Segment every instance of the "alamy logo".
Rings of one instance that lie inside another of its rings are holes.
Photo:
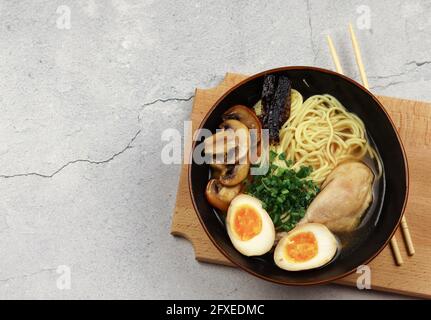
[[[64,5],[60,5],[57,9],[56,12],[59,16],[56,21],[56,25],[58,29],[64,29],[69,30],[71,27],[71,10],[69,6]]]
[[[57,267],[56,273],[60,275],[57,279],[56,284],[58,289],[61,290],[70,290],[71,288],[71,268],[65,265],[61,265]]]

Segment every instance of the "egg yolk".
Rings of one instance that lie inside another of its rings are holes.
[[[239,237],[242,241],[246,241],[251,239],[255,236],[261,232],[262,227],[262,223],[261,219],[259,215],[254,208],[247,206],[243,206],[236,210],[236,213],[234,217],[234,230]]]
[[[318,246],[316,238],[312,232],[302,232],[290,238],[289,237],[290,243],[286,246],[287,256],[296,262],[304,262],[311,259],[317,255],[318,250]]]

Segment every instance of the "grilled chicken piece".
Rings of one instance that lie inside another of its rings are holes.
[[[361,162],[346,162],[338,166],[331,172],[323,183],[321,191],[312,202],[307,210],[305,216],[298,224],[314,222],[324,224],[333,232],[348,232],[354,230],[358,225],[362,216],[372,201],[372,187],[374,176],[370,168]]]

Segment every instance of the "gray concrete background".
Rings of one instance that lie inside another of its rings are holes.
[[[185,240],[170,236],[169,231],[179,175],[180,167],[162,165],[160,160],[161,132],[168,127],[182,129],[183,121],[189,118],[194,87],[207,88],[217,85],[227,71],[250,74],[282,65],[313,65],[333,68],[324,36],[329,33],[334,37],[346,74],[358,79],[347,29],[348,21],[355,23],[363,16],[356,11],[368,5],[371,16],[371,28],[357,30],[370,83],[375,93],[431,101],[431,1],[227,1],[114,1],[28,0],[0,2],[0,292],[0,298],[220,298],[286,299],[293,298],[368,299],[400,297],[336,286],[290,288],[267,283],[235,269],[198,263],[194,259],[191,245]],[[56,285],[59,275],[55,272],[61,264],[71,268],[71,290],[59,290]],[[63,5],[70,9],[71,29],[58,29],[57,21],[65,13]]]

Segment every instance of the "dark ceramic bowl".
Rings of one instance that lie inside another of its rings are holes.
[[[215,130],[221,122],[221,115],[230,107],[236,104],[252,107],[260,98],[264,76],[268,74],[286,74],[293,82],[292,87],[300,92],[306,100],[310,95],[327,93],[336,97],[350,111],[355,113],[364,121],[369,137],[373,140],[382,160],[384,169],[384,181],[378,196],[373,199],[373,223],[372,230],[360,245],[343,255],[338,256],[335,261],[319,269],[297,272],[289,272],[276,267],[271,254],[260,257],[247,257],[242,255],[233,247],[222,222],[205,198],[205,188],[209,178],[209,165],[199,165],[193,162],[189,167],[189,184],[192,201],[197,214],[202,225],[209,237],[221,253],[235,265],[256,276],[269,281],[289,285],[306,285],[327,283],[343,277],[355,271],[358,266],[369,263],[387,245],[399,224],[406,205],[408,193],[408,170],[406,156],[400,139],[392,122],[384,108],[374,95],[358,83],[338,73],[314,67],[282,67],[251,76],[235,86],[227,92],[217,101],[204,118],[199,128]],[[195,141],[193,148],[199,143]]]

